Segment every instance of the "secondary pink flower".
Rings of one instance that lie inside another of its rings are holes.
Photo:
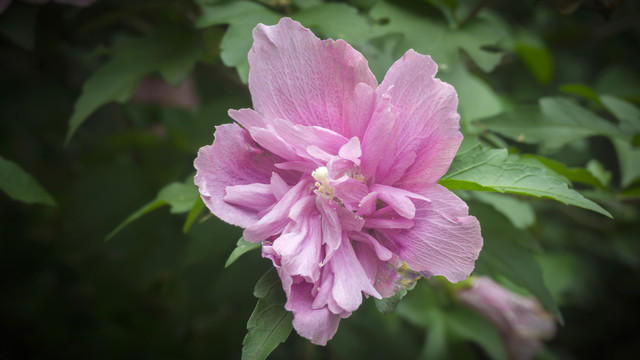
[[[549,340],[555,334],[555,324],[552,316],[541,307],[535,299],[521,296],[506,289],[487,277],[479,277],[474,279],[472,287],[459,292],[458,296],[462,302],[481,313],[496,325],[504,341],[509,359],[532,359],[542,346],[542,340]]]
[[[229,114],[237,123],[217,127],[213,144],[200,149],[195,165],[197,172],[195,180],[204,201],[212,212],[226,222],[245,228],[243,237],[250,242],[262,242],[263,256],[272,260],[278,271],[288,300],[285,307],[294,314],[293,324],[298,333],[315,343],[324,345],[336,332],[340,319],[347,317],[362,304],[362,294],[379,298],[392,296],[403,284],[395,269],[408,267],[427,276],[442,275],[453,282],[465,279],[472,271],[482,245],[479,224],[468,212],[466,203],[436,182],[447,170],[462,140],[457,111],[457,96],[453,87],[435,78],[437,67],[431,58],[410,50],[389,69],[383,82],[379,86],[362,55],[342,40],[321,40],[297,22],[284,17],[276,26],[257,25],[253,32],[254,43],[249,55],[249,83],[254,109],[229,110]]]

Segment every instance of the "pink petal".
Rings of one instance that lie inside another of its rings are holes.
[[[261,149],[254,144],[247,131],[234,124],[229,124],[216,127],[214,144],[202,147],[199,151],[194,163],[197,172],[194,181],[199,188],[202,199],[210,210],[217,216],[227,222],[237,226],[246,227],[258,221],[256,210],[224,202],[224,198],[227,186],[244,185],[256,183],[261,184],[267,184],[275,167],[273,159]]]
[[[238,205],[258,212],[267,208],[273,204],[276,199],[273,194],[270,184],[265,184],[255,183],[254,184],[227,186],[226,189],[226,193],[223,199],[226,203]]]
[[[379,163],[384,158],[393,156],[393,149],[388,148],[393,142],[399,130],[398,114],[390,103],[390,97],[384,96],[377,106],[363,136],[362,143],[362,153],[360,171],[369,184],[377,182],[376,176]]]
[[[272,246],[276,253],[280,258],[280,263],[283,270],[290,274],[302,276],[306,281],[314,283],[319,280],[320,274],[321,249],[322,236],[321,221],[315,205],[316,195],[301,198],[291,209],[289,217],[292,221],[285,229],[282,234],[274,241]]]
[[[246,129],[248,129],[251,127],[256,127],[263,128],[267,126],[267,124],[263,117],[259,113],[252,109],[245,109],[235,110],[231,109],[228,111],[228,115]]]
[[[270,237],[281,233],[290,221],[288,216],[291,209],[301,198],[311,193],[310,188],[311,184],[311,180],[302,180],[288,191],[275,205],[271,210],[256,222],[246,226],[243,235],[246,241],[256,243],[266,240]]]
[[[375,184],[371,186],[371,190],[378,193],[378,198],[386,203],[394,209],[399,215],[408,219],[413,219],[415,212],[415,206],[411,200],[411,198],[418,199],[425,201],[429,201],[430,200],[418,194],[401,189],[385,185]]]
[[[325,345],[336,333],[341,317],[333,313],[326,307],[315,309],[312,308],[313,298],[311,295],[311,290],[314,285],[306,282],[296,283],[291,285],[290,292],[287,296],[288,300],[284,308],[294,313],[293,325],[298,334],[308,339],[313,343],[319,345]]]
[[[376,107],[376,100],[375,87],[372,88],[371,86],[364,83],[359,83],[349,95],[345,105],[344,122],[344,130],[338,132],[348,137],[351,136],[356,136],[361,139],[362,139]]]
[[[380,294],[374,288],[371,281],[367,276],[362,266],[358,260],[349,239],[345,236],[340,247],[336,251],[330,263],[334,276],[334,281],[332,293],[333,297],[338,305],[343,309],[350,312],[354,311],[359,307],[362,302],[362,292],[377,298],[381,298]]]
[[[386,157],[388,161],[378,171],[377,178],[379,183],[392,184],[399,180],[405,189],[412,189],[437,182],[446,172],[458,148],[462,138],[459,128],[459,116],[457,112],[458,99],[454,87],[435,78],[437,66],[430,57],[408,50],[388,71],[381,85],[377,90],[378,96],[388,95],[402,127],[394,144],[385,144],[394,155]],[[396,165],[402,163],[406,166],[409,162],[413,164],[404,171],[404,176],[401,180],[397,177],[398,169],[392,170]],[[413,157],[412,161],[403,158],[408,156]]]
[[[289,18],[282,18],[276,26],[266,26],[260,23],[253,31],[254,42],[249,55],[249,85],[255,110],[269,119],[282,118],[298,124],[319,126],[339,132],[343,130],[343,111],[347,97],[359,83],[363,82],[373,88],[377,87],[377,81],[369,69],[366,59],[343,40],[320,40],[309,30]]]
[[[442,186],[436,184],[421,192],[422,196],[429,198],[431,202],[416,200],[416,214],[413,220],[415,224],[412,228],[395,233],[383,232],[397,249],[399,257],[406,262],[416,271],[426,271],[433,275],[442,275],[452,282],[462,281],[471,273],[482,246],[482,239],[480,231],[480,226],[476,218],[468,215],[468,209],[465,203],[454,194]]]

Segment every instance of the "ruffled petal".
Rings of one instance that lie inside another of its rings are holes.
[[[315,125],[338,132],[343,132],[344,123],[343,110],[349,94],[355,89],[358,83],[365,83],[374,89],[377,85],[377,81],[369,69],[366,59],[343,40],[320,40],[309,30],[290,18],[282,18],[276,26],[257,25],[253,31],[254,42],[248,57],[250,66],[249,77],[249,86],[255,110],[268,119],[283,118],[296,124]]]
[[[373,285],[373,281],[368,278],[366,273],[355,254],[355,252],[348,238],[345,236],[340,247],[336,251],[330,263],[334,278],[332,295],[338,305],[343,309],[350,312],[354,311],[359,307],[362,302],[362,293],[368,294],[377,298],[382,298]]]
[[[462,140],[462,136],[459,130],[459,116],[457,112],[458,99],[454,87],[435,78],[437,66],[430,57],[409,50],[389,69],[381,85],[377,90],[379,97],[388,96],[401,124],[398,136],[393,144],[386,143],[386,160],[390,160],[380,166],[376,175],[377,182],[390,185],[400,183],[403,188],[411,190],[435,183],[445,174]]]
[[[412,228],[393,233],[380,230],[393,243],[392,250],[395,248],[400,258],[408,263],[413,270],[421,272],[425,271],[433,275],[442,275],[452,282],[464,280],[471,273],[482,246],[482,239],[480,231],[480,226],[476,218],[468,215],[468,209],[465,203],[454,194],[442,186],[436,184],[421,192],[423,196],[429,198],[431,202],[416,200],[416,213],[413,220],[415,224]]]
[[[285,306],[286,309],[294,313],[293,325],[298,334],[308,339],[313,343],[319,345],[325,345],[336,333],[341,317],[341,316],[333,313],[326,307],[315,309],[311,307],[314,299],[311,295],[311,291],[314,285],[306,282],[300,282],[302,283],[292,284],[288,296],[288,300]]]
[[[291,209],[301,198],[311,193],[310,190],[311,181],[302,179],[293,187],[263,216],[258,220],[245,228],[243,235],[246,241],[254,243],[260,242],[266,240],[272,236],[279,235],[285,228],[290,221],[288,216]]]
[[[199,151],[194,163],[197,172],[194,181],[198,187],[203,200],[212,213],[227,222],[237,226],[246,227],[258,221],[257,209],[226,202],[223,200],[228,186],[255,184],[268,184],[272,173],[275,169],[274,160],[254,143],[246,130],[235,124],[229,124],[216,127],[215,138],[212,145],[202,147]]]

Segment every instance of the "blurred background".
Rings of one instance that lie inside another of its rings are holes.
[[[321,37],[343,38],[364,54],[380,82],[391,63],[409,48],[432,55],[440,65],[439,76],[457,87],[466,141],[507,148],[514,154],[535,154],[565,164],[576,172],[555,169],[574,182],[575,187],[610,211],[615,219],[546,201],[510,197],[517,205],[496,205],[497,200],[461,193],[481,222],[486,243],[501,237],[521,243],[543,272],[544,284],[564,315],[564,323],[537,357],[552,359],[624,358],[640,355],[640,223],[638,218],[640,162],[637,136],[626,144],[581,121],[585,114],[574,112],[576,134],[564,139],[524,138],[505,125],[508,116],[519,118],[520,106],[537,107],[540,97],[564,97],[586,112],[638,135],[640,92],[640,2],[629,0],[470,1],[458,0],[376,1],[372,0],[156,1],[97,0],[0,1],[0,157],[19,165],[51,196],[23,202],[0,191],[0,359],[74,358],[239,359],[247,321],[255,305],[253,285],[272,265],[255,251],[246,254],[225,270],[224,265],[242,232],[203,211],[192,182],[193,162],[199,148],[213,141],[214,125],[230,122],[226,110],[252,106],[246,82],[246,55],[251,43],[250,30],[258,23],[275,24],[281,16],[293,16]],[[447,358],[490,358],[485,341],[453,331],[434,341],[431,321],[410,319],[426,305],[430,290],[424,281],[389,316],[378,313],[370,298],[352,317],[342,321],[336,337],[325,347],[316,347],[294,333],[271,354],[274,359],[410,359],[428,356],[424,344],[438,342]],[[481,255],[477,272],[501,277]],[[622,108],[610,106],[605,94],[624,101]],[[106,241],[108,235],[134,213],[133,220]],[[2,167],[0,178],[15,176]]]

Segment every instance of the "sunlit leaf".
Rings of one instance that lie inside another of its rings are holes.
[[[254,292],[254,296],[258,297],[259,299],[253,312],[247,323],[248,332],[243,341],[242,360],[261,360],[266,359],[271,352],[281,343],[287,339],[292,329],[292,322],[293,318],[292,314],[284,309],[285,300],[285,295],[281,287],[280,280],[275,269],[270,269],[257,283]]]
[[[605,188],[607,185],[601,181],[603,180],[596,177],[588,170],[584,168],[575,167],[569,168],[564,164],[557,161],[540,156],[526,154],[521,157],[521,159],[532,159],[546,167],[552,170],[556,173],[564,177],[571,182],[578,182],[596,187]]]
[[[12,161],[0,157],[0,189],[6,193],[11,198],[28,204],[37,203],[54,206],[56,203],[52,196],[45,190],[41,186],[34,178],[22,169],[19,165]]]
[[[261,247],[261,243],[252,243],[248,242],[242,237],[236,242],[236,248],[232,252],[227,260],[225,264],[225,268],[230,266],[233,263],[241,256],[246,253],[250,251]]]
[[[506,149],[490,149],[478,145],[470,150],[455,157],[446,175],[440,180],[440,184],[452,190],[469,190],[508,193],[553,199],[568,205],[574,205],[600,213],[606,216],[612,217],[607,211],[595,203],[585,198],[578,192],[568,187],[566,183],[554,177],[546,175],[545,170],[530,165],[508,160]]]

